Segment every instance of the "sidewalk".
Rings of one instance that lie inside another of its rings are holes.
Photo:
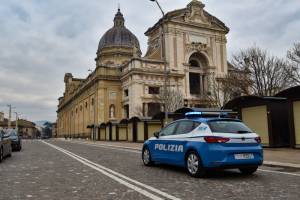
[[[268,166],[281,167],[299,168],[300,170],[300,149],[279,148],[265,148],[264,151],[264,165]],[[81,140],[87,142],[100,144],[109,146],[125,148],[137,150],[141,150],[143,145],[143,143],[122,142],[97,141],[83,140]]]

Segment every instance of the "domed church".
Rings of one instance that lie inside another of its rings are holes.
[[[156,99],[162,93],[164,84],[164,68],[166,63],[167,73],[167,87],[181,94],[184,99],[184,106],[197,107],[205,107],[208,102],[207,98],[212,92],[212,88],[216,81],[222,79],[228,73],[226,39],[229,29],[226,25],[217,18],[205,11],[205,6],[201,1],[193,0],[184,8],[169,12],[154,25],[144,33],[148,38],[148,48],[143,58],[138,39],[131,31],[126,28],[125,18],[119,8],[113,20],[113,26],[100,39],[95,59],[96,63],[95,70],[84,79],[75,78],[71,73],[66,73],[64,78],[65,86],[65,92],[59,99],[57,114],[58,114],[58,135],[77,134],[90,134],[88,126],[129,118],[136,116],[142,116],[147,117],[163,110],[163,104]]]

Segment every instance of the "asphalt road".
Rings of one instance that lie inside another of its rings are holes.
[[[162,165],[151,167],[145,167],[142,163],[139,151],[105,146],[58,140],[44,141],[24,141],[22,152],[14,152],[12,157],[5,160],[0,165],[0,199],[6,200],[11,199],[89,199],[167,199],[249,199],[299,199],[300,193],[300,171],[293,169],[288,169],[261,167],[257,173],[251,176],[245,176],[234,170],[212,172],[208,178],[204,179],[192,178],[186,174],[184,169]]]

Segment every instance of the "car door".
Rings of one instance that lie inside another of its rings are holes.
[[[193,121],[189,120],[182,120],[178,122],[178,125],[175,132],[171,135],[169,137],[170,152],[169,153],[170,162],[173,164],[178,165],[184,165],[184,160],[185,150],[188,139],[188,134],[192,131],[193,131],[195,127],[195,123]]]
[[[8,133],[3,133],[3,140],[4,146],[3,144],[4,155],[7,156],[10,152],[10,144],[11,146],[9,135]]]
[[[2,145],[3,148],[4,148],[3,136],[3,132],[4,131],[0,130],[0,149]],[[4,153],[4,152],[3,151],[3,153]],[[3,150],[4,150],[4,149],[3,149]]]
[[[150,149],[151,147],[152,152],[151,152],[153,160],[156,161],[163,163],[168,163],[169,158],[168,157],[167,147],[168,145],[168,136],[172,135],[175,131],[177,126],[177,122],[173,122],[161,130],[159,134],[159,137],[152,141],[151,144]]]
[[[0,134],[1,139],[1,143],[3,152],[3,156],[6,156],[8,152],[6,151],[8,151],[7,144],[7,140],[5,138],[5,134],[2,130]]]

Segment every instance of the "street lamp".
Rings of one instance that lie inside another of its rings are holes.
[[[164,107],[165,119],[165,123],[166,125],[168,120],[167,103],[167,81],[168,77],[167,66],[166,54],[165,41],[164,27],[165,17],[165,13],[157,0],[149,0],[156,3],[160,10],[162,14],[162,21],[161,25],[162,33],[161,32],[162,40],[162,55],[164,63]]]

